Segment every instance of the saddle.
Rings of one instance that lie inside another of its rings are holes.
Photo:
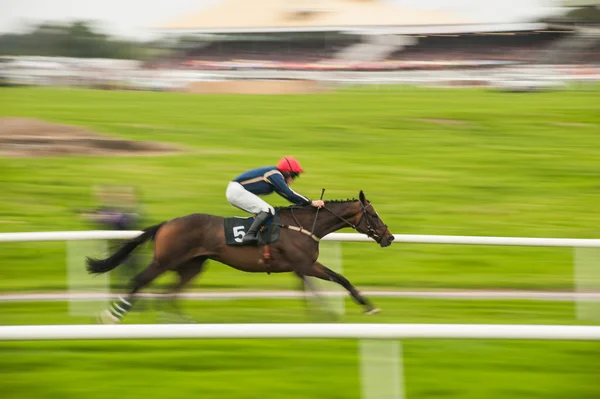
[[[232,217],[224,219],[224,229],[226,244],[234,246],[246,246],[257,247],[262,246],[259,262],[266,264],[268,266],[271,261],[271,249],[270,244],[277,242],[280,236],[280,227],[277,211],[275,216],[271,216],[261,227],[257,235],[257,242],[250,244],[243,244],[242,240],[245,234],[250,228],[255,218],[253,217]],[[270,268],[267,273],[271,273]]]
[[[274,243],[278,241],[280,237],[280,227],[278,214],[276,211],[276,214],[268,219],[267,220],[260,229],[257,235],[257,243],[247,244],[242,243],[243,237],[250,228],[255,218],[253,217],[232,217],[224,219],[224,231],[226,243],[228,245],[239,246],[262,246]]]

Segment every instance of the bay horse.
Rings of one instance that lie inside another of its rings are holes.
[[[317,261],[319,253],[319,240],[326,235],[346,227],[350,227],[370,237],[382,247],[390,246],[394,237],[361,190],[358,199],[326,201],[322,211],[309,205],[303,206],[294,205],[276,208],[279,219],[279,239],[269,245],[269,256],[265,257],[264,247],[259,244],[238,246],[227,244],[224,229],[225,218],[215,215],[196,213],[176,218],[147,228],[137,237],[123,243],[115,253],[104,259],[87,258],[87,271],[93,274],[105,273],[117,267],[139,245],[149,240],[154,240],[153,257],[150,265],[132,279],[129,293],[126,298],[121,297],[99,315],[100,323],[118,323],[133,306],[137,292],[167,271],[175,271],[179,276],[179,280],[172,289],[174,296],[202,271],[206,260],[211,259],[245,272],[294,273],[310,290],[314,291],[306,277],[313,277],[334,282],[344,287],[358,304],[362,305],[366,314],[373,314],[380,311],[344,277]]]

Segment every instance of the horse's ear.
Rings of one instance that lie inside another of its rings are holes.
[[[364,204],[365,206],[366,204],[366,199],[364,194],[362,190],[361,190],[359,194],[359,198],[360,202]]]

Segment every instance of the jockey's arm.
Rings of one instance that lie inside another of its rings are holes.
[[[267,177],[274,187],[276,192],[281,196],[286,199],[293,203],[300,205],[308,205],[312,203],[312,201],[291,189],[285,182],[283,176],[279,173],[275,173]]]

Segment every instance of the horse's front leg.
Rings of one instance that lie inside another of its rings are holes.
[[[380,309],[374,306],[366,297],[362,296],[356,288],[343,276],[328,268],[319,262],[315,262],[307,273],[308,276],[312,276],[327,281],[331,281],[340,285],[346,289],[357,303],[363,306],[365,314],[371,315],[379,313]]]
[[[320,309],[324,309],[329,318],[337,319],[338,315],[329,309],[326,300],[320,295],[318,291],[314,286],[312,282],[308,279],[308,275],[303,273],[299,271],[295,271],[295,274],[299,277],[301,286],[301,290],[305,293],[304,297],[307,311],[311,314],[309,315],[314,317],[314,313],[310,313],[310,308],[309,298],[307,294],[310,293],[315,297],[320,305]]]

